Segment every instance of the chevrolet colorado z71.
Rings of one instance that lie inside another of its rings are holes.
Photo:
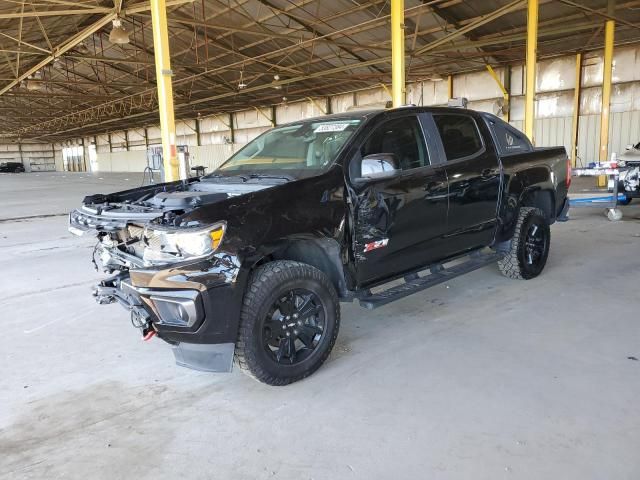
[[[540,274],[548,257],[551,223],[566,216],[570,166],[564,148],[534,148],[523,134],[493,115],[461,109],[409,107],[387,110],[349,113],[304,120],[274,128],[253,140],[209,176],[85,197],[82,207],[70,213],[71,233],[98,232],[93,261],[113,276],[101,282],[94,291],[98,303],[119,302],[131,312],[131,321],[148,338],[155,335],[172,345],[177,364],[207,371],[230,371],[235,356],[238,367],[255,378],[271,385],[289,384],[313,373],[327,358],[339,333],[340,301],[356,301],[371,309],[497,261],[502,272],[510,278],[530,279]],[[380,287],[394,280],[402,282],[379,292]]]

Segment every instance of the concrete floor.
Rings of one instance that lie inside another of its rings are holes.
[[[118,305],[97,306],[91,297],[89,288],[98,277],[89,260],[93,241],[68,235],[65,214],[86,194],[139,185],[140,175],[38,174],[0,175],[0,219],[19,218],[0,222],[0,308],[3,330],[0,340],[0,478],[143,479],[408,479],[638,479],[640,475],[640,360],[640,333],[638,289],[640,270],[640,205],[624,207],[625,220],[611,224],[598,209],[575,211],[570,222],[553,226],[551,254],[544,275],[527,283],[503,278],[496,267],[489,267],[372,312],[345,304],[339,340],[328,362],[313,377],[283,389],[264,386],[237,372],[227,375],[206,374],[175,367],[170,350],[158,340],[143,344]]]

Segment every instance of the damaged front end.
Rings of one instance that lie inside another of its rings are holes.
[[[204,223],[190,215],[197,208],[241,194],[236,185],[222,185],[215,181],[208,185],[203,182],[177,184],[170,188],[165,187],[158,191],[140,188],[136,199],[135,190],[107,196],[97,195],[85,198],[83,206],[69,214],[69,231],[77,235],[95,233],[97,240],[92,259],[96,270],[112,275],[94,288],[95,300],[101,304],[118,303],[130,312],[131,324],[140,330],[144,340],[157,336],[171,344],[178,364],[205,371],[231,371],[235,339],[237,332],[237,314],[242,296],[242,288],[237,285],[240,265],[236,256],[220,249],[228,224],[223,220]],[[252,187],[242,186],[245,191],[266,188],[257,184]]]

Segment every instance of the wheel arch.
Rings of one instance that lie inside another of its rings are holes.
[[[556,221],[556,195],[554,186],[550,179],[546,170],[542,168],[537,168],[534,176],[531,171],[518,172],[507,176],[507,183],[500,209],[500,219],[501,225],[496,236],[496,244],[510,240],[514,233],[520,207],[530,207],[541,208],[551,225]]]
[[[270,261],[281,260],[289,260],[301,262],[315,267],[326,274],[341,298],[348,295],[348,287],[345,272],[341,258],[341,247],[337,240],[326,237],[304,236],[297,236],[283,239],[275,244],[253,264],[252,269]]]
[[[554,223],[556,218],[556,204],[555,193],[552,188],[535,187],[531,187],[524,190],[521,195],[519,203],[519,207],[532,207],[539,208],[546,216],[550,224]]]

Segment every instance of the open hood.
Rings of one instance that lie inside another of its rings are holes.
[[[71,212],[69,218],[69,230],[76,235],[81,235],[88,231],[114,232],[125,228],[128,224],[143,225],[153,220],[163,219],[178,227],[180,223],[180,216],[201,206],[216,203],[230,198],[247,194],[285,183],[290,179],[283,177],[271,177],[219,176],[147,186],[107,195],[99,194],[85,197],[82,207]]]

